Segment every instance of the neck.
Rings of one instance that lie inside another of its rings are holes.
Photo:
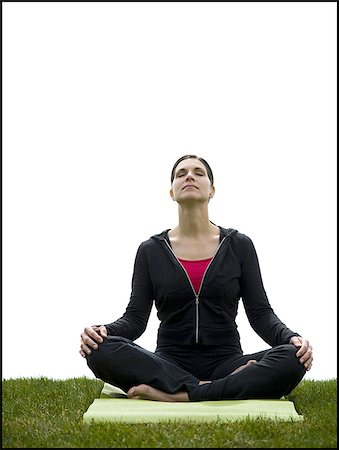
[[[216,231],[219,231],[218,227],[212,224],[209,219],[207,205],[195,205],[190,208],[184,207],[178,204],[179,212],[179,224],[172,230],[172,234],[178,236],[182,237],[197,238],[206,235],[208,235]]]

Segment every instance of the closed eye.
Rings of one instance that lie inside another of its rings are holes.
[[[185,173],[187,172],[179,172],[177,175],[177,177],[181,177],[187,174]],[[205,176],[205,174],[201,172],[195,172],[196,175],[201,176]]]

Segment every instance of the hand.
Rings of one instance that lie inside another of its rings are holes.
[[[296,356],[300,359],[300,363],[304,364],[306,370],[310,370],[312,366],[313,356],[312,347],[310,346],[309,341],[301,337],[297,336],[293,336],[290,340],[289,343],[295,345],[296,347],[300,347],[296,354]]]
[[[96,350],[98,347],[98,343],[102,343],[103,339],[107,337],[107,331],[106,326],[103,325],[99,326],[92,326],[86,327],[79,337],[81,337],[80,348],[79,352],[84,358],[92,352],[91,348]]]

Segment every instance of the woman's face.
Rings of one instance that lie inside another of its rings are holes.
[[[214,187],[212,186],[205,167],[201,160],[190,158],[180,162],[176,168],[170,192],[171,197],[179,203],[197,201],[208,202],[210,198],[214,193]]]

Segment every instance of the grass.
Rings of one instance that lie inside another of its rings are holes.
[[[82,416],[94,399],[99,397],[104,383],[99,380],[84,377],[64,380],[57,380],[45,378],[25,378],[2,380],[2,448],[337,448],[336,434],[337,424],[336,415],[337,379],[319,381],[303,380],[287,398],[293,401],[298,412],[304,416],[304,421],[279,421],[260,419],[250,419],[228,423],[214,422],[202,423],[180,422],[170,422],[139,424],[95,423],[90,425],[82,422]]]

